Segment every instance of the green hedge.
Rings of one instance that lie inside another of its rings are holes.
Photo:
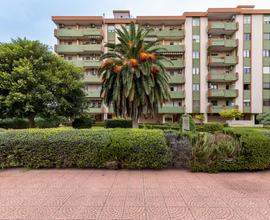
[[[261,132],[255,132],[254,130],[244,129],[225,129],[225,134],[232,136],[235,140],[239,142],[240,146],[240,150],[237,154],[230,158],[224,158],[225,153],[223,151],[223,158],[219,157],[218,159],[211,163],[204,161],[200,161],[196,155],[196,153],[200,153],[198,151],[194,153],[194,157],[192,163],[192,170],[195,171],[218,172],[221,171],[231,171],[254,170],[261,170],[265,169],[270,168],[270,136],[265,135]],[[227,148],[226,142],[223,146],[223,148]]]
[[[200,125],[196,125],[196,131],[203,132],[215,133],[215,132],[219,131],[223,131],[224,125],[222,123],[218,123],[210,122],[212,123],[207,123]]]
[[[126,129],[84,129],[80,130],[68,129],[28,129],[26,130],[13,130],[0,133],[0,167],[4,168],[13,167],[44,168],[67,168],[71,167],[90,168],[109,168],[113,164],[120,168],[152,168],[154,169],[167,167],[168,159],[168,149],[165,138],[162,131],[158,130]]]
[[[95,121],[93,117],[89,116],[82,116],[75,118],[73,122],[72,123],[72,127],[78,129],[91,128]]]
[[[7,118],[5,119],[1,119],[0,122],[0,128],[11,129],[22,129],[29,128],[29,124],[27,120],[26,119],[16,118]]]
[[[107,128],[132,128],[132,120],[128,119],[117,118],[115,119],[107,119],[105,122],[104,126]]]
[[[177,124],[141,124],[140,123],[139,128],[154,129],[169,130],[175,130],[179,131],[180,129],[179,125]]]

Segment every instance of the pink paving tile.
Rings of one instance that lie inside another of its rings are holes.
[[[166,220],[170,219],[170,217],[168,211],[166,207],[146,207],[147,219],[159,219]]]
[[[184,207],[168,207],[168,211],[171,218],[171,219],[178,220],[192,220],[194,219],[189,209],[190,208]]]
[[[146,206],[157,207],[165,207],[166,205],[164,198],[161,196],[148,196],[150,197],[145,197],[145,204]]]
[[[184,200],[180,197],[177,197],[171,196],[169,197],[164,197],[165,202],[167,206],[186,206],[186,204]]]
[[[105,206],[101,211],[100,215],[98,219],[121,219],[122,217],[124,208],[120,206]]]
[[[81,211],[81,207],[77,206],[64,206],[62,207],[57,209],[57,210],[53,216],[50,218],[54,220],[59,220],[74,219],[80,212]]]
[[[124,210],[124,212],[122,218],[122,219],[133,220],[142,220],[146,219],[146,211],[145,207],[139,206],[126,206]]]
[[[130,196],[128,197],[127,197],[125,202],[125,206],[144,206],[144,197],[142,196]]]
[[[78,213],[74,218],[75,219],[88,219],[86,220],[93,219],[97,219],[101,212],[102,208],[103,207],[93,206],[83,206]]]

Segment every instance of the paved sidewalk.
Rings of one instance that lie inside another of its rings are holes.
[[[270,171],[251,173],[227,173],[215,174],[191,173],[187,171],[177,170],[151,171],[129,171],[123,170],[119,171],[97,170],[31,170],[13,169],[0,171],[0,219],[46,219],[50,220],[61,219],[148,219],[163,219],[167,220],[172,219],[230,219],[234,220],[243,219],[259,220],[264,219],[270,219]]]

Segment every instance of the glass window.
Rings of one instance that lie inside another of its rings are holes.
[[[108,32],[114,32],[115,30],[115,26],[113,25],[108,25]]]
[[[217,84],[209,83],[208,86],[209,89],[218,89],[218,85]]]
[[[199,84],[193,84],[193,91],[199,91],[200,87],[199,89]]]
[[[244,100],[244,106],[246,107],[250,107],[250,100]]]
[[[216,100],[212,100],[211,103],[213,106],[217,106],[218,105],[218,101]]]
[[[248,57],[246,58],[250,57],[250,50],[244,50],[244,57]]]
[[[193,59],[199,59],[199,55],[200,55],[199,51],[193,51],[192,56]]]
[[[251,16],[249,15],[245,16],[244,17],[244,24],[250,24],[251,22]]]
[[[268,81],[267,83],[263,83],[263,89],[268,90],[270,90],[270,83]]]
[[[198,35],[193,35],[192,37],[192,41],[198,43],[200,42],[200,36]]]
[[[245,65],[244,70],[244,74],[250,74],[251,72],[251,67],[246,67]]]
[[[268,15],[266,16],[264,16],[264,24],[270,24],[270,16]]]
[[[263,73],[266,74],[270,74],[270,67],[263,67]]]
[[[244,84],[244,90],[250,90],[250,86],[251,88],[250,84]]]
[[[251,33],[244,33],[244,40],[251,40]]]
[[[263,106],[270,106],[270,99],[264,99],[263,102]]]
[[[200,26],[200,18],[193,18],[192,21],[192,26]]]
[[[199,75],[200,73],[200,68],[199,68],[195,67],[197,68],[192,68],[192,74],[195,75]]]
[[[270,50],[263,50],[263,56],[266,57],[270,57]]]
[[[270,40],[270,33],[264,33],[264,40]]]

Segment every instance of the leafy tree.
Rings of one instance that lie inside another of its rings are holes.
[[[161,105],[170,98],[168,81],[169,77],[166,72],[162,61],[167,60],[160,54],[161,50],[156,41],[148,43],[144,41],[149,31],[143,30],[140,26],[136,27],[134,23],[131,23],[128,29],[122,25],[122,29],[117,29],[116,32],[120,43],[111,43],[105,44],[109,51],[101,57],[102,63],[99,69],[99,75],[103,80],[101,95],[104,99],[105,104],[109,106],[112,104],[116,116],[127,116],[133,119],[133,127],[138,127],[138,119],[143,113],[152,115],[156,113],[159,105]]]
[[[60,115],[61,116],[73,116],[79,113],[84,102],[84,94],[82,88],[83,85],[81,80],[82,76],[81,69],[69,64],[59,57],[50,52],[47,46],[37,41],[33,41],[19,38],[9,43],[0,43],[0,109],[1,117],[15,117],[28,118],[30,127],[34,127],[35,124],[34,119],[37,115],[44,116]]]
[[[257,120],[258,120],[260,124],[266,125],[270,125],[270,113],[265,113],[267,112],[260,114],[257,116]]]
[[[226,110],[223,110],[219,113],[222,118],[229,120],[234,119],[238,119],[242,117],[242,113],[237,109],[230,109]]]

